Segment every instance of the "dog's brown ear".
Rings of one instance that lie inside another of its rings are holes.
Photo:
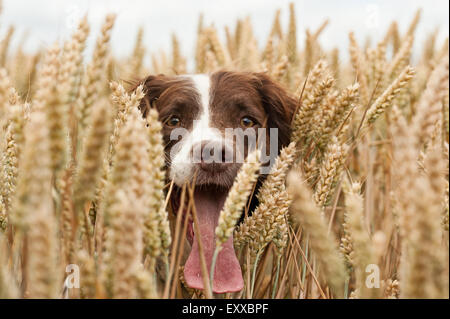
[[[260,83],[259,90],[264,108],[268,116],[266,127],[271,128],[278,128],[279,146],[281,148],[289,144],[291,132],[291,121],[296,108],[296,101],[285,89],[275,82],[267,75],[263,73],[254,73],[258,78]]]
[[[167,77],[161,74],[159,75],[150,75],[135,84],[130,91],[134,91],[139,85],[143,85],[145,96],[141,101],[139,107],[143,117],[146,118],[149,111],[152,106],[167,87]]]
[[[143,84],[145,95],[141,102],[139,107],[144,118],[146,117],[151,107],[155,107],[160,114],[163,107],[170,105],[178,97],[180,92],[189,88],[186,84],[190,82],[187,79],[174,76],[168,76],[160,74],[158,75],[151,75],[139,82],[136,86]]]

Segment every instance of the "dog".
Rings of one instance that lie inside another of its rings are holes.
[[[249,143],[250,138],[245,139],[246,132],[253,132],[252,137],[258,141],[263,140],[266,152],[275,144],[275,157],[281,149],[289,143],[292,117],[297,103],[283,88],[264,73],[220,71],[209,74],[181,75],[173,76],[151,75],[140,81],[146,93],[139,106],[144,119],[151,107],[155,107],[159,114],[159,119],[163,125],[162,132],[164,138],[167,170],[169,179],[175,185],[170,200],[173,207],[179,207],[179,191],[185,183],[195,183],[194,199],[204,255],[209,270],[215,246],[215,232],[220,212],[242,162],[249,152],[258,146],[255,142]],[[212,288],[214,293],[236,292],[242,290],[244,284],[241,269],[233,247],[233,237],[224,244],[217,258]],[[200,256],[198,243],[190,221],[187,237],[191,247],[189,255],[184,266],[184,277],[189,288],[204,289],[201,272]],[[245,138],[230,137],[225,134],[231,130],[241,132]]]

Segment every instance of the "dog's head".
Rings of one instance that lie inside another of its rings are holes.
[[[295,107],[295,101],[282,88],[263,73],[249,73],[220,71],[209,75],[204,74],[175,76],[149,76],[143,81],[146,95],[139,106],[145,118],[150,107],[157,107],[160,120],[163,124],[167,168],[169,177],[177,188],[188,182],[195,184],[194,200],[204,254],[209,268],[215,246],[214,231],[218,221],[219,214],[228,192],[243,161],[249,152],[256,147],[260,148],[266,163],[262,163],[267,169],[282,147],[288,144],[290,135],[290,123]],[[233,248],[233,241],[231,237],[218,255],[215,271],[213,290],[218,293],[238,291],[244,286],[240,267]],[[185,265],[185,280],[191,288],[203,289],[198,244],[190,224],[191,252]],[[171,201],[174,206],[179,205],[176,190]]]

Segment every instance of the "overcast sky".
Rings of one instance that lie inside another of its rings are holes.
[[[62,40],[68,37],[72,32],[77,20],[87,12],[93,33],[97,35],[101,23],[106,13],[115,11],[118,15],[112,38],[112,46],[115,53],[122,56],[131,52],[138,27],[143,26],[145,31],[144,42],[153,53],[159,49],[169,49],[171,43],[170,36],[172,32],[176,33],[180,40],[183,52],[191,58],[199,13],[204,12],[206,24],[213,23],[219,28],[223,37],[223,25],[234,26],[236,18],[250,15],[260,46],[264,43],[271,26],[276,8],[282,9],[282,21],[285,28],[288,22],[288,5],[291,0],[169,0],[160,1],[152,0],[19,0],[3,0],[3,11],[0,17],[0,35],[4,34],[8,26],[13,24],[16,28],[15,44],[28,32],[25,50],[30,51],[40,47],[46,47],[58,39]],[[298,34],[298,40],[301,46],[304,40],[304,30],[308,28],[315,29],[328,17],[330,24],[320,38],[321,44],[326,48],[338,47],[346,51],[348,46],[348,31],[353,30],[362,42],[367,35],[377,40],[382,36],[392,20],[397,20],[401,31],[405,30],[417,9],[422,7],[423,13],[417,36],[416,50],[420,50],[420,45],[428,33],[436,28],[440,29],[439,40],[448,37],[449,21],[449,0],[295,0],[296,7]],[[94,36],[90,36],[90,47],[94,41]]]

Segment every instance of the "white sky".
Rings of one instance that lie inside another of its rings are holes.
[[[91,26],[90,47],[92,45],[106,13],[115,11],[118,15],[112,38],[112,46],[115,53],[122,56],[131,52],[138,27],[143,26],[145,31],[144,40],[147,47],[154,52],[160,49],[169,49],[171,44],[170,36],[172,32],[176,33],[181,43],[182,50],[190,57],[192,56],[198,18],[200,11],[204,13],[206,24],[213,23],[218,27],[223,37],[223,26],[228,25],[234,27],[236,18],[250,16],[260,45],[263,45],[270,30],[276,8],[282,8],[282,22],[286,29],[288,21],[288,5],[291,0],[169,0],[162,1],[152,0],[18,0],[3,0],[3,11],[0,17],[0,35],[4,34],[8,26],[12,24],[16,26],[15,44],[28,32],[25,49],[30,52],[38,47],[46,47],[55,41],[67,38],[72,32],[78,18],[87,12]],[[376,40],[382,36],[392,20],[398,20],[401,32],[406,29],[418,7],[424,10],[417,34],[416,51],[420,50],[420,46],[427,34],[438,27],[440,41],[449,36],[449,0],[294,0],[296,7],[299,45],[303,46],[305,28],[316,29],[326,18],[330,18],[330,24],[320,38],[321,44],[326,48],[338,47],[347,52],[349,31],[354,30],[358,38],[363,42],[367,35]]]

